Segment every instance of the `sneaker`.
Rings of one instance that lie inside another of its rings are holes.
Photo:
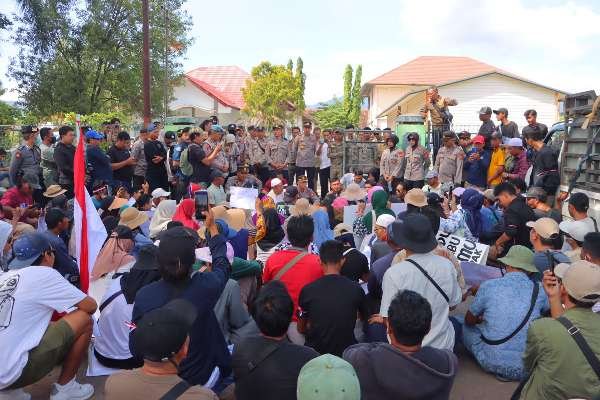
[[[84,400],[88,399],[93,396],[94,392],[94,387],[90,384],[81,384],[77,382],[73,379],[72,381],[63,386],[59,386],[58,384],[54,383],[51,391],[50,400]]]
[[[10,390],[1,390],[0,393],[0,400],[30,400],[32,396],[21,388],[18,389]]]

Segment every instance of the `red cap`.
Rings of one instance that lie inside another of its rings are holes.
[[[485,137],[481,135],[477,135],[472,141],[473,144],[479,143],[480,144],[484,144],[485,142]]]

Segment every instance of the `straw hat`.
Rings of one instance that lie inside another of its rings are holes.
[[[334,233],[334,238],[336,238],[344,234],[353,232],[352,226],[349,225],[344,223],[340,223],[335,226],[333,231]]]
[[[406,193],[405,198],[405,203],[412,205],[416,207],[424,207],[428,205],[427,198],[423,190],[418,188],[413,188]]]
[[[226,211],[225,220],[232,229],[238,231],[244,227],[246,219],[246,214],[245,210],[241,209],[230,209]]]
[[[340,196],[345,198],[349,201],[353,201],[364,200],[367,194],[364,189],[360,188],[359,184],[354,183],[350,183],[346,188],[340,195]]]
[[[60,185],[50,185],[47,189],[43,194],[44,196],[49,198],[53,198],[65,193],[67,189],[63,189]]]
[[[130,207],[122,211],[120,218],[119,225],[123,225],[128,227],[133,230],[148,220],[148,215],[145,213],[140,211],[133,207]]]

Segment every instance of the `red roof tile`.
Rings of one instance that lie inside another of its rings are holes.
[[[500,69],[468,57],[434,56],[421,56],[386,73],[368,82],[368,84],[423,85],[438,85],[447,82],[454,81],[490,72],[501,71]]]
[[[246,86],[246,81],[251,77],[248,73],[236,66],[216,66],[212,67],[199,67],[184,74],[190,81],[201,89],[213,96],[224,105],[240,109],[244,107],[244,102],[241,89]]]

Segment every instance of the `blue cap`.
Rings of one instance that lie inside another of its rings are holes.
[[[150,122],[147,126],[147,131],[150,132],[154,131],[156,128],[155,124],[151,123]]]
[[[229,227],[227,223],[222,219],[218,219],[215,221],[218,226],[219,232],[228,239],[232,239],[239,233],[235,230]]]
[[[89,139],[93,139],[102,140],[104,137],[105,136],[101,133],[94,130],[88,130],[85,134],[86,138]]]
[[[9,269],[18,269],[31,266],[33,262],[37,260],[45,251],[52,249],[51,243],[49,241],[46,236],[38,232],[33,232],[31,233],[27,233],[20,236],[16,239],[13,245],[12,251],[14,255],[8,266]]]
[[[212,124],[211,131],[214,132],[221,133],[225,133],[224,129],[219,125],[217,124],[213,125]]]

